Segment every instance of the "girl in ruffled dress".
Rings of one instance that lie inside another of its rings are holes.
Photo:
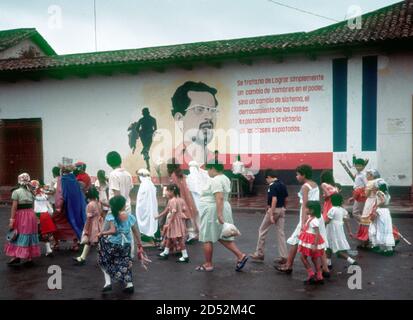
[[[167,187],[166,195],[169,199],[167,206],[163,212],[155,218],[159,219],[159,218],[167,214],[166,222],[163,228],[164,245],[164,251],[159,254],[159,258],[167,260],[171,249],[176,246],[179,251],[181,251],[182,256],[176,261],[180,263],[185,263],[189,262],[189,259],[185,244],[185,240],[187,235],[187,231],[185,221],[187,217],[185,213],[187,209],[185,201],[180,196],[180,191],[177,185],[172,184]]]
[[[319,201],[308,201],[305,208],[307,219],[304,224],[299,237],[298,248],[298,252],[301,253],[301,259],[307,271],[308,275],[307,279],[303,282],[306,284],[322,284],[324,283],[322,271],[322,257],[325,253],[326,246],[323,238],[320,232],[320,228],[321,206]],[[311,258],[314,268],[313,268],[307,258]]]

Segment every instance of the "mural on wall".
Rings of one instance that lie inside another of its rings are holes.
[[[156,118],[157,124],[156,133],[148,129],[152,138],[147,149],[137,129],[138,123],[129,120],[130,153],[124,156],[125,164],[131,173],[145,166],[156,170],[161,162],[165,163],[174,158],[185,170],[189,162],[194,160],[202,165],[217,158],[228,170],[239,155],[246,168],[254,172],[271,168],[281,170],[293,170],[302,163],[309,163],[315,170],[333,169],[332,122],[332,72],[331,61],[327,60],[309,64],[305,61],[273,65],[269,66],[267,62],[249,67],[229,66],[224,69],[202,68],[187,72],[179,70],[165,74],[161,77],[157,74],[150,74],[137,86],[135,105],[148,107],[152,116]],[[141,148],[143,157],[136,155]],[[163,165],[162,176],[166,173]]]
[[[142,117],[138,121],[131,124],[128,129],[129,133],[128,135],[129,139],[129,145],[132,150],[133,155],[135,153],[137,140],[140,139],[143,147],[141,151],[142,156],[146,163],[147,169],[150,170],[150,157],[149,153],[153,141],[153,137],[157,129],[157,123],[155,118],[150,115],[149,109],[145,107],[142,111]]]
[[[212,140],[214,135],[214,129],[216,129],[218,109],[218,102],[216,98],[217,89],[213,88],[202,82],[188,81],[177,88],[171,99],[172,103],[172,108],[171,112],[176,126],[180,132],[179,137],[182,141],[175,141],[177,146],[174,152],[174,156],[179,163],[189,163],[192,159],[201,164],[206,163],[214,158],[214,150],[210,150],[208,146]]]

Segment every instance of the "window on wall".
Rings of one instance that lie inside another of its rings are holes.
[[[362,69],[362,151],[376,151],[377,147],[377,56],[367,56],[363,58]]]
[[[333,59],[333,152],[343,152],[347,151],[347,58],[341,58],[339,59]]]

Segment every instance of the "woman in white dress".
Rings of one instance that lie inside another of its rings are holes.
[[[202,169],[196,161],[190,161],[188,165],[189,167],[189,173],[187,176],[186,181],[188,188],[192,195],[197,210],[200,212],[200,200],[203,187],[204,189],[207,185],[208,181],[210,178],[207,171]],[[195,233],[189,232],[187,241],[190,242],[197,237]],[[200,226],[200,219],[198,214],[196,220],[196,225]]]
[[[299,240],[299,236],[301,232],[302,228],[302,222],[307,220],[306,211],[302,208],[306,208],[307,201],[320,201],[320,192],[318,186],[312,179],[312,167],[308,165],[300,165],[296,170],[296,177],[298,181],[302,186],[298,194],[300,201],[300,210],[299,221],[293,233],[287,241],[287,243],[291,245],[289,255],[286,264],[274,267],[279,271],[286,273],[291,275],[293,263],[297,252]],[[320,233],[325,240],[326,238],[326,233],[325,229],[324,220],[320,224]],[[323,265],[324,272],[327,273],[329,272],[327,271]],[[328,276],[326,273],[326,278]]]
[[[386,182],[382,179],[377,179],[375,182],[375,188],[378,190],[376,194],[376,203],[375,210],[370,217],[372,221],[369,227],[369,238],[373,247],[373,251],[379,252],[384,255],[393,255],[393,249],[395,245],[395,241],[393,233],[393,227],[391,215],[388,207],[390,200],[390,196],[388,192],[388,187]]]
[[[339,258],[345,258],[350,265],[358,264],[355,260],[348,255],[347,251],[350,250],[350,246],[346,238],[344,231],[344,225],[346,225],[346,228],[350,236],[353,237],[353,236],[349,222],[349,215],[347,211],[342,207],[343,201],[343,197],[339,194],[334,194],[331,196],[331,200],[333,207],[328,211],[325,223],[327,224],[326,230],[327,234],[328,244],[329,244],[327,252],[328,258],[331,259],[332,253],[336,254]]]

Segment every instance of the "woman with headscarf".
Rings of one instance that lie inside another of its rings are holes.
[[[9,223],[10,233],[11,233],[10,240],[5,247],[5,254],[13,258],[7,263],[10,265],[20,264],[21,258],[26,260],[25,264],[33,264],[32,259],[40,256],[40,247],[39,243],[37,219],[33,209],[34,197],[30,183],[30,177],[27,173],[23,173],[18,176],[18,188],[13,191],[12,196],[12,202],[11,215]]]
[[[86,200],[79,184],[76,179],[75,175],[72,172],[74,168],[67,166],[62,168],[62,176],[58,178],[56,194],[56,213],[52,216],[57,228],[56,237],[56,241],[63,240],[72,240],[73,244],[71,249],[74,251],[79,251],[79,239],[81,239],[82,232],[86,221]],[[57,242],[54,249],[58,249],[58,242]]]
[[[189,173],[186,180],[188,188],[190,191],[194,200],[195,205],[198,211],[200,211],[200,199],[203,187],[205,188],[210,178],[207,171],[202,169],[196,161],[190,161],[188,165],[189,165]],[[199,214],[196,222],[199,227],[200,222],[199,219]]]
[[[137,174],[140,181],[140,184],[136,200],[136,215],[138,227],[141,234],[143,238],[149,237],[152,241],[158,229],[158,223],[155,218],[158,214],[158,205],[156,193],[156,188],[152,181],[150,176],[150,172],[146,169],[142,169],[138,170]]]
[[[380,253],[387,256],[393,255],[393,250],[396,244],[394,234],[394,229],[389,208],[390,198],[388,185],[384,179],[375,179],[376,198],[375,211],[374,209],[370,217],[371,221],[369,228],[369,239],[372,245],[373,251]]]

